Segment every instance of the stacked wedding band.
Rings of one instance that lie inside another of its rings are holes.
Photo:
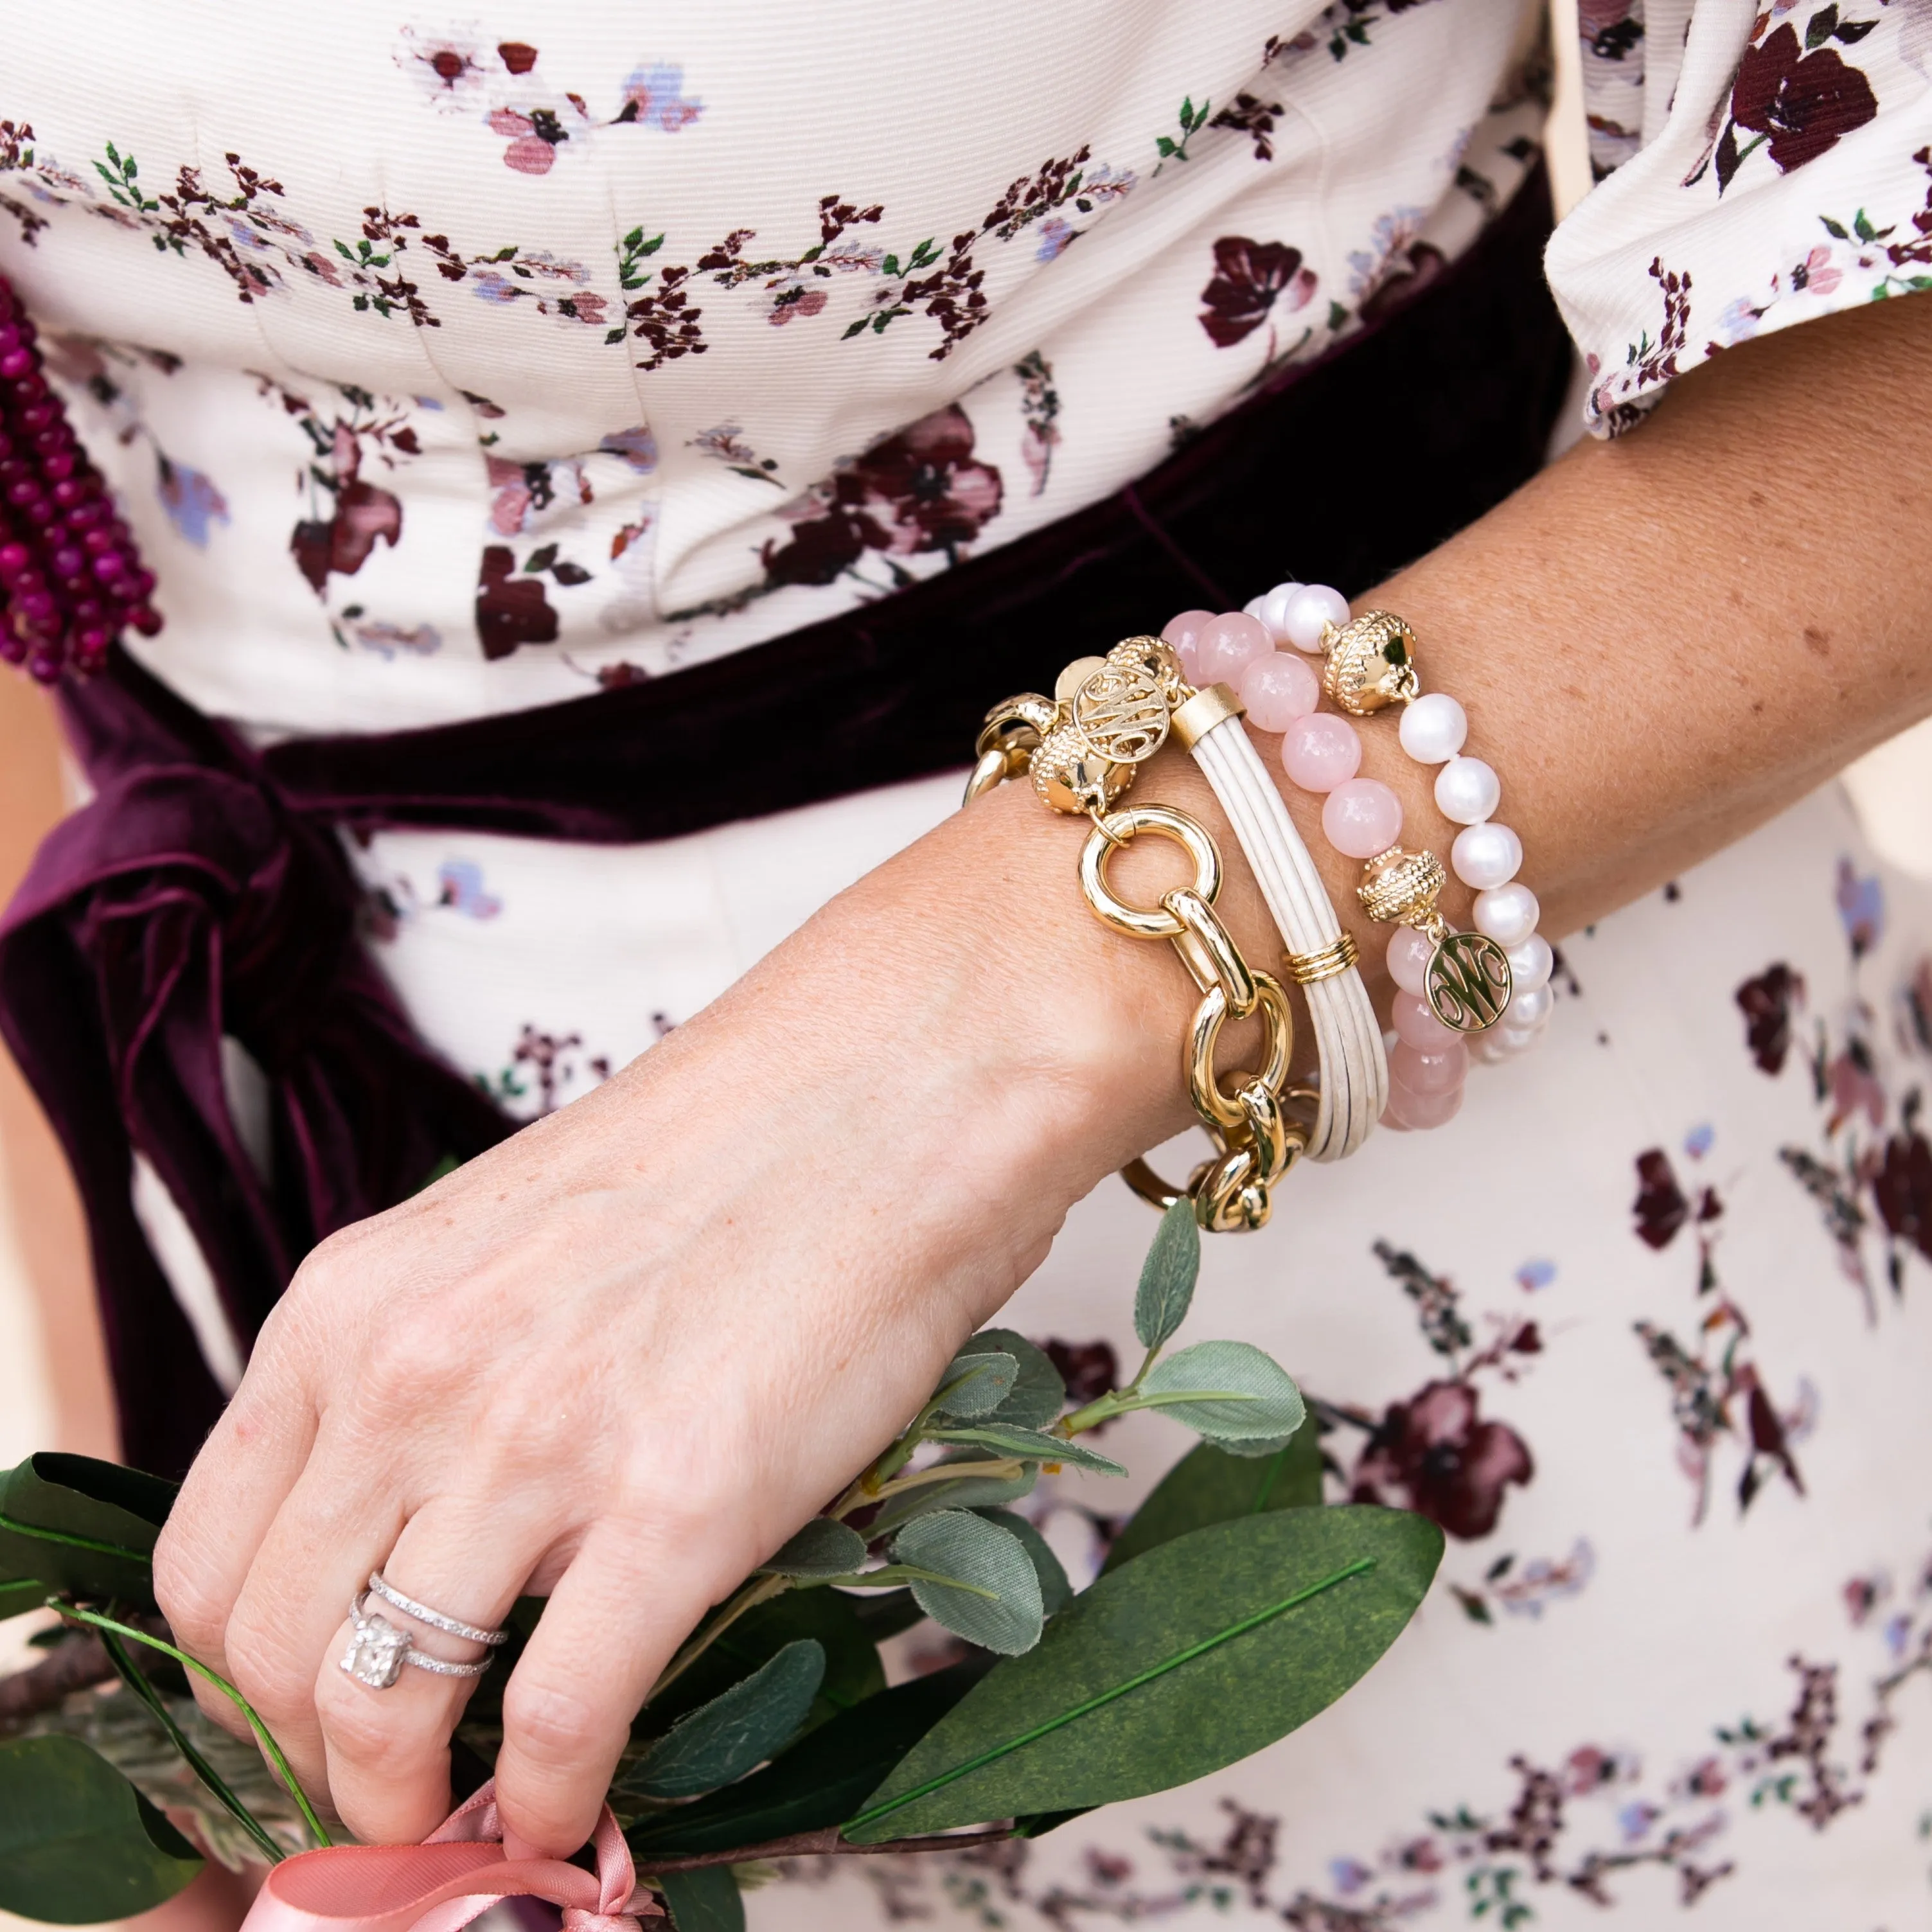
[[[493,1649],[508,1641],[508,1630],[478,1626],[441,1612],[393,1588],[379,1570],[370,1573],[367,1588],[356,1596],[350,1605],[351,1641],[339,1660],[339,1668],[370,1689],[385,1690],[396,1684],[405,1665],[444,1677],[472,1678],[484,1676],[493,1660],[490,1654],[470,1662],[451,1662],[421,1650],[407,1631],[367,1606],[374,1595],[416,1622],[454,1638]]]

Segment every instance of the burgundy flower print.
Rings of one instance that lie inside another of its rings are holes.
[[[1888,1234],[1895,1240],[1908,1244],[1928,1262],[1932,1262],[1932,1145],[1917,1126],[1918,1096],[1915,1093],[1905,1102],[1903,1131],[1888,1140],[1872,1178],[1872,1196]],[[1896,1270],[1892,1280],[1895,1289],[1900,1283]]]
[[[1497,1525],[1506,1485],[1528,1484],[1534,1472],[1530,1451],[1513,1430],[1501,1421],[1480,1419],[1478,1392],[1465,1382],[1436,1381],[1427,1384],[1408,1402],[1392,1404],[1358,1461],[1352,1479],[1352,1496],[1357,1502],[1399,1504],[1428,1516],[1450,1535],[1472,1540],[1489,1534]]]
[[[400,539],[404,514],[399,498],[362,476],[367,452],[373,451],[385,466],[394,468],[398,457],[412,458],[421,452],[414,430],[400,409],[379,411],[372,394],[350,386],[341,389],[352,412],[327,421],[304,398],[265,382],[263,393],[278,395],[285,410],[298,419],[314,452],[304,476],[310,514],[295,524],[290,545],[298,568],[319,596],[326,596],[330,575],[358,573],[380,541],[393,548]]]
[[[1718,143],[1714,160],[1721,193],[1752,152],[1763,146],[1779,172],[1787,174],[1827,152],[1843,137],[1875,118],[1878,106],[1869,80],[1861,69],[1846,62],[1829,41],[1853,45],[1872,31],[1876,21],[1840,20],[1835,3],[1814,13],[1807,24],[1802,45],[1795,23],[1786,20],[1745,50],[1732,84],[1730,119]]]
[[[1004,488],[999,470],[975,458],[973,424],[958,405],[951,405],[920,420],[836,472],[809,497],[786,544],[766,544],[762,556],[769,584],[829,584],[869,552],[884,556],[899,582],[907,575],[892,559],[940,551],[952,562],[1000,508]]]
[[[548,602],[540,576],[514,574],[514,554],[506,545],[491,544],[483,550],[475,614],[478,632],[484,658],[494,662],[509,656],[523,645],[554,644],[560,634],[557,613]]]
[[[1787,964],[1779,962],[1738,988],[1734,1000],[1745,1018],[1748,1048],[1760,1070],[1773,1077],[1781,1072],[1792,1043],[1792,1016],[1804,1002],[1804,980]]]
[[[1301,250],[1282,243],[1262,243],[1245,236],[1227,236],[1214,243],[1214,274],[1202,292],[1201,324],[1216,347],[1228,348],[1245,339],[1269,319],[1278,300],[1286,294],[1290,310],[1303,308],[1313,296],[1318,280],[1314,272],[1304,268]]]
[[[1247,134],[1252,141],[1254,158],[1259,162],[1271,162],[1274,154],[1272,137],[1282,109],[1280,102],[1264,102],[1256,96],[1241,92],[1232,104],[1221,109],[1208,124],[1211,128],[1231,129]]]
[[[1657,282],[1664,302],[1659,333],[1654,342],[1646,328],[1627,349],[1625,367],[1606,377],[1600,358],[1592,352],[1586,360],[1592,383],[1588,405],[1591,422],[1613,436],[1624,434],[1640,421],[1664,385],[1678,374],[1678,359],[1688,347],[1693,279],[1689,270],[1666,270],[1660,256],[1651,263],[1648,274]]]

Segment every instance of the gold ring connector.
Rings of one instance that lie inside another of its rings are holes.
[[[1334,944],[1316,951],[1284,956],[1290,976],[1297,983],[1304,986],[1342,974],[1357,965],[1359,956],[1357,944],[1352,935],[1345,932]]]

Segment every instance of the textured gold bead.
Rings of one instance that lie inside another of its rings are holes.
[[[1370,917],[1378,922],[1400,923],[1426,928],[1439,917],[1436,904],[1448,880],[1442,861],[1432,852],[1393,847],[1364,863],[1363,878],[1358,888],[1358,898]]]
[[[1353,620],[1325,641],[1328,656],[1323,675],[1324,692],[1341,708],[1355,715],[1366,715],[1394,703],[1406,702],[1415,697],[1420,687],[1414,664],[1414,636],[1406,620],[1390,613],[1370,610]]]
[[[1117,764],[1097,755],[1075,724],[1061,724],[1046,734],[1029,760],[1028,771],[1035,792],[1052,809],[1066,814],[1108,812],[1130,785],[1136,768],[1132,764]]]

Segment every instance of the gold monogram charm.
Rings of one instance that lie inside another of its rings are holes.
[[[1414,664],[1414,636],[1406,622],[1392,613],[1367,611],[1324,640],[1328,656],[1323,677],[1324,689],[1334,702],[1350,713],[1365,716],[1394,703],[1406,703],[1418,695],[1419,684]]]
[[[1432,1011],[1444,1025],[1462,1034],[1484,1031],[1496,1024],[1508,1006],[1512,991],[1512,975],[1506,955],[1497,942],[1477,932],[1445,932],[1431,957],[1426,976],[1427,997]]]
[[[1072,723],[1091,752],[1113,764],[1137,764],[1153,756],[1166,741],[1169,729],[1170,708],[1167,694],[1157,674],[1144,665],[1120,664],[1106,661],[1083,681],[1073,696],[1070,707]]]

